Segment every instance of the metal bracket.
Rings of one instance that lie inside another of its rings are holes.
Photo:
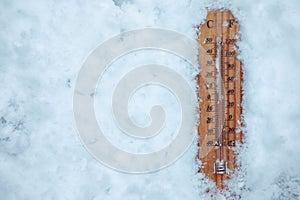
[[[222,160],[220,162],[219,160],[215,162],[214,165],[214,174],[226,174],[227,172],[227,162],[226,162]]]

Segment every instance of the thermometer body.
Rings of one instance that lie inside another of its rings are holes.
[[[199,28],[199,34],[198,39],[199,51],[198,60],[200,68],[200,73],[198,77],[199,93],[198,91],[200,119],[198,128],[199,138],[199,150],[198,157],[201,161],[201,166],[199,171],[205,173],[207,177],[215,181],[219,188],[223,188],[223,180],[229,178],[231,172],[237,167],[236,160],[235,148],[237,144],[242,142],[242,133],[240,130],[242,109],[241,105],[242,101],[242,81],[243,77],[241,61],[237,59],[238,53],[236,44],[238,40],[239,26],[237,21],[229,10],[217,10],[208,12],[206,20]]]

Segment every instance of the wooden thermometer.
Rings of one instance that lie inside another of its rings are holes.
[[[205,175],[214,181],[219,188],[224,188],[223,180],[227,179],[237,166],[235,148],[236,144],[242,142],[242,133],[240,132],[242,108],[241,106],[242,100],[242,62],[237,58],[238,54],[236,44],[239,38],[239,25],[230,10],[216,10],[208,13],[205,23],[199,27],[199,34],[198,38],[199,52],[198,56],[200,68],[200,73],[198,77],[199,90],[198,94],[199,98],[200,120],[198,128],[199,138],[199,151],[198,156],[202,164],[199,171],[205,173]]]

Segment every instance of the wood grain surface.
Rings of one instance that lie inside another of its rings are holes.
[[[199,107],[200,119],[198,128],[199,138],[199,149],[198,158],[203,162],[198,172],[202,172],[216,183],[217,187],[222,188],[224,187],[223,181],[229,178],[231,173],[237,167],[235,149],[237,143],[242,143],[242,138],[243,134],[240,130],[242,109],[241,105],[242,101],[242,81],[243,77],[242,64],[238,58],[238,52],[236,44],[239,39],[239,26],[238,22],[229,10],[215,10],[208,13],[206,20],[199,28],[198,45],[199,43],[199,55],[198,55],[200,70],[198,77],[199,90],[198,94],[199,100]],[[216,162],[224,161],[219,170],[214,170]],[[226,169],[222,169],[224,165]]]

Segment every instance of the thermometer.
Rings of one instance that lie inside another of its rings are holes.
[[[228,10],[215,10],[208,13],[206,20],[199,28],[198,44],[199,48],[198,60],[200,68],[200,73],[198,77],[199,92],[198,90],[200,116],[198,129],[199,137],[199,148],[198,157],[201,161],[201,165],[199,170],[216,183],[217,187],[221,188],[225,187],[223,181],[229,178],[231,173],[237,168],[235,148],[237,144],[242,142],[242,133],[239,128],[242,126],[241,119],[242,109],[241,105],[242,101],[242,81],[243,77],[242,64],[238,58],[238,53],[236,44],[239,38],[239,25],[232,13]]]

